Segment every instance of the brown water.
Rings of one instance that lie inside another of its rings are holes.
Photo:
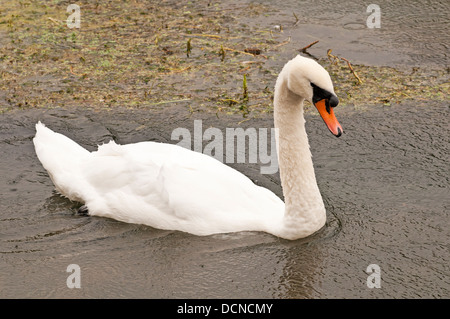
[[[342,108],[335,111],[347,133],[338,139],[329,134],[319,116],[307,116],[307,126],[319,185],[327,208],[328,220],[326,227],[312,237],[296,241],[285,241],[264,233],[239,233],[200,237],[174,231],[164,231],[97,217],[83,217],[74,215],[79,205],[57,195],[47,174],[36,158],[32,143],[35,123],[40,120],[56,131],[64,133],[90,150],[112,138],[120,143],[150,140],[169,142],[172,130],[177,127],[193,128],[193,119],[203,119],[203,127],[239,127],[240,116],[217,117],[213,114],[189,113],[188,108],[181,105],[153,111],[121,109],[109,111],[63,109],[14,111],[0,116],[0,172],[3,180],[0,186],[1,281],[0,297],[40,297],[63,298],[83,297],[134,298],[313,298],[446,298],[450,297],[449,210],[449,146],[448,105],[432,104],[427,107],[405,105],[361,111]],[[233,164],[235,168],[281,196],[279,175],[260,175],[258,164]],[[81,270],[81,289],[69,289],[66,284],[68,264],[78,264]],[[367,288],[366,266],[377,263],[381,269],[381,288]],[[268,116],[242,123],[242,127],[272,127],[272,117]]]

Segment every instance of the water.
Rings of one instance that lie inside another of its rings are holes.
[[[311,55],[321,57],[326,54],[327,49],[332,49],[333,54],[347,58],[353,63],[368,65],[406,67],[425,66],[435,68],[444,68],[449,66],[450,23],[450,3],[446,1],[399,1],[355,2],[347,1],[337,4],[333,1],[318,1],[310,0],[298,1],[288,0],[281,3],[265,0],[254,1],[248,0],[247,3],[255,4],[262,4],[269,7],[270,18],[261,15],[258,19],[251,19],[245,20],[251,27],[253,24],[269,28],[279,24],[283,29],[283,36],[292,38],[289,45],[293,49],[299,49],[319,39],[319,42],[308,50]],[[381,8],[380,28],[368,28],[366,22],[371,12],[367,13],[367,8],[370,3],[375,3]],[[299,19],[297,23],[295,16]]]
[[[426,108],[406,105],[357,111],[348,108],[336,109],[337,116],[347,133],[338,139],[329,134],[319,116],[308,115],[307,124],[318,183],[326,204],[328,219],[326,227],[311,237],[296,241],[281,240],[268,234],[251,232],[200,237],[180,232],[159,230],[141,225],[127,224],[105,218],[76,216],[79,205],[57,195],[47,174],[36,158],[32,143],[35,123],[40,120],[56,131],[62,132],[90,150],[112,138],[121,143],[149,140],[169,142],[172,130],[177,127],[193,128],[193,118],[203,120],[203,127],[238,127],[241,116],[218,117],[207,113],[190,114],[187,107],[180,105],[158,110],[119,109],[112,111],[64,109],[13,111],[0,117],[1,176],[0,193],[1,275],[0,297],[101,298],[425,298],[448,298],[450,290],[449,253],[449,148],[448,105],[433,104]],[[232,164],[236,168],[281,196],[279,175],[260,175],[258,164]],[[366,268],[370,264],[378,264],[381,269],[381,289],[368,289]],[[69,264],[78,264],[81,270],[81,289],[68,289],[66,283]],[[272,127],[272,117],[268,116],[242,123],[243,127]]]

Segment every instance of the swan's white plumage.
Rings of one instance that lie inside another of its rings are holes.
[[[172,229],[184,231],[199,235],[239,231],[267,231],[268,226],[281,223],[285,205],[275,194],[264,188],[257,186],[243,174],[206,155],[190,151],[179,146],[153,142],[119,145],[112,141],[99,147],[97,151],[91,153],[61,134],[53,132],[42,124],[38,122],[34,142],[37,155],[51,177],[59,192],[71,199],[85,203],[91,215],[109,217],[126,222],[144,224],[163,229]]]
[[[244,231],[263,231],[288,239],[296,239],[310,235],[322,227],[326,219],[325,208],[316,182],[303,115],[303,103],[305,99],[311,101],[312,95],[311,80],[317,86],[321,86],[330,92],[334,92],[328,73],[315,61],[298,56],[285,65],[278,78],[275,86],[274,109],[275,127],[279,128],[277,143],[281,181],[286,204],[272,192],[256,185],[246,176],[211,157],[185,149],[179,146],[153,142],[119,145],[112,141],[99,147],[97,151],[89,152],[70,139],[49,129],[39,122],[36,126],[36,135],[33,141],[37,155],[59,192],[70,199],[84,203],[88,208],[90,215],[108,217],[125,222],[144,224],[157,228],[183,231],[198,235]]]

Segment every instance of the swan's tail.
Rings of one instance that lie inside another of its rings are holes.
[[[36,125],[36,134],[33,140],[37,156],[45,169],[46,169],[56,188],[61,194],[75,201],[84,201],[76,185],[80,167],[80,161],[89,156],[90,152],[62,134],[55,133],[39,121]]]

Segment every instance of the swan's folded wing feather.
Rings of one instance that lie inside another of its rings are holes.
[[[162,166],[158,178],[160,192],[175,216],[180,220],[184,220],[188,223],[195,223],[190,228],[204,229],[216,233],[229,231],[233,229],[238,230],[248,230],[250,225],[256,229],[265,227],[265,223],[273,216],[277,219],[284,210],[284,205],[280,198],[270,191],[254,184],[251,180],[241,173],[209,156],[188,151],[172,154]]]
[[[83,200],[84,191],[80,184],[83,182],[79,173],[79,164],[90,156],[90,152],[85,149],[64,135],[54,132],[48,128],[43,123],[39,122],[36,125],[36,134],[33,140],[35,151],[39,160],[48,173],[58,192],[72,200]]]
[[[122,146],[111,143],[100,147],[98,152],[93,152],[92,158],[85,162],[82,169],[90,195],[86,202],[91,214],[101,216],[110,217],[127,222],[140,223],[163,229],[175,229],[201,235],[240,230],[263,230],[271,216],[279,217],[284,209],[284,203],[270,191],[255,185],[252,181],[242,174],[211,157],[185,149],[175,145],[149,142],[144,142]]]
[[[91,157],[83,162],[80,170],[83,175],[84,185],[88,190],[85,200],[91,214],[100,216],[111,217],[128,222],[141,222],[146,215],[153,215],[160,210],[165,209],[165,204],[161,202],[157,177],[161,167],[159,155],[154,153],[153,143],[147,142],[121,146],[111,142],[99,147],[98,152],[93,152]],[[153,152],[153,156],[147,156]]]

